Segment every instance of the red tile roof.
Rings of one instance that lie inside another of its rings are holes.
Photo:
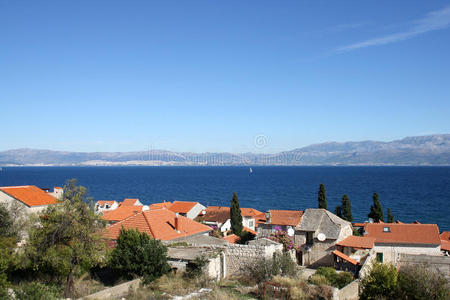
[[[352,223],[353,227],[362,227],[366,225],[368,223]]]
[[[211,207],[207,207],[205,211],[206,213],[203,217],[202,215],[202,220],[213,222],[223,223],[229,219],[230,219],[230,207],[209,206]],[[257,220],[264,217],[264,213],[252,208],[241,208],[241,213],[243,217],[251,217],[256,219]]]
[[[18,186],[0,187],[0,190],[12,197],[23,203],[29,207],[35,206],[39,206],[53,204],[55,204],[59,201],[41,189],[32,185],[27,186]]]
[[[112,221],[120,221],[142,211],[143,207],[144,206],[136,206],[132,205],[134,206],[121,206],[113,210],[109,211],[104,211],[103,214],[102,218],[105,220]]]
[[[249,228],[244,226],[243,229],[243,230],[252,234],[256,236],[257,234],[257,232]]]
[[[442,240],[445,240],[450,241],[450,231],[444,231],[446,232],[442,232],[440,235],[440,239]]]
[[[353,259],[341,252],[337,250],[334,250],[332,253],[341,258],[354,265],[356,265],[359,263],[354,259]]]
[[[163,202],[159,203],[154,203],[149,206],[149,209],[152,210],[157,209],[166,208],[168,209],[172,204],[172,202]]]
[[[117,202],[113,200],[100,200],[95,203],[97,204],[101,207],[102,207],[107,204],[109,204],[111,206],[115,203],[113,202]]]
[[[105,230],[104,236],[111,239],[116,239],[120,233],[120,229],[123,227],[126,229],[137,229],[148,234],[153,238],[161,240],[170,240],[202,233],[208,232],[212,230],[211,228],[207,226],[194,221],[179,215],[177,218],[175,213],[169,210],[163,209],[158,210],[149,210],[136,214],[121,221],[108,226]]]
[[[300,224],[303,213],[303,211],[285,210],[271,210],[267,211],[271,214],[271,217],[270,224],[275,225],[277,225],[296,226]]]
[[[127,198],[123,200],[120,204],[122,206],[131,206],[135,205],[135,203],[139,200],[137,199],[133,199]]]
[[[441,240],[441,250],[450,251],[450,241],[446,240]]]
[[[189,212],[194,206],[198,204],[198,202],[177,201],[176,201],[174,201],[172,205],[169,207],[167,208],[170,210],[177,213],[181,213],[185,214]]]
[[[375,240],[375,238],[367,237],[368,236],[363,237],[357,236],[348,236],[348,237],[338,243],[337,244],[337,245],[345,247],[349,247],[361,249],[369,249],[373,248]]]
[[[234,234],[230,234],[232,235],[229,235],[225,237],[223,237],[223,239],[228,241],[229,242],[233,244],[235,244],[240,241],[240,237]]]
[[[440,240],[438,226],[435,224],[408,224],[386,223],[368,223],[365,227],[365,237],[371,237],[376,239],[375,243],[400,244],[430,244],[437,245],[441,244]],[[389,232],[384,232],[385,227],[389,228]]]

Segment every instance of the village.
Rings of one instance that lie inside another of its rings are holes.
[[[93,209],[107,224],[101,234],[108,248],[114,248],[123,229],[135,229],[167,245],[167,260],[173,272],[183,272],[200,258],[207,260],[201,270],[205,276],[216,281],[241,275],[263,258],[270,259],[278,253],[286,253],[296,265],[311,276],[319,267],[331,267],[339,272],[343,271],[351,273],[355,280],[336,292],[333,299],[357,299],[359,290],[358,282],[366,276],[375,262],[393,264],[398,270],[408,265],[424,265],[443,274],[448,279],[450,275],[450,231],[440,232],[437,224],[406,223],[395,221],[391,223],[369,221],[362,223],[351,223],[323,208],[304,208],[300,210],[285,210],[273,209],[263,212],[247,207],[240,208],[242,223],[242,234],[233,233],[232,226],[231,207],[205,206],[198,202],[179,201],[155,203],[144,206],[139,199],[126,198],[122,201],[112,200],[100,200],[95,202]],[[64,194],[64,188],[43,189],[31,185],[21,186],[0,187],[0,203],[22,206],[25,216],[41,212],[49,206],[56,204]],[[272,290],[276,292],[277,286],[271,286]]]

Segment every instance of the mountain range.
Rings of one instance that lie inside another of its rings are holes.
[[[28,149],[14,149],[0,152],[0,166],[90,166],[99,165],[103,166],[124,165],[188,165],[196,166],[209,165],[213,166],[222,165],[240,165],[244,166],[267,165],[299,166],[340,165],[428,165],[435,166],[450,165],[450,133],[433,135],[409,137],[388,142],[371,141],[349,142],[330,142],[315,144],[301,148],[272,154],[252,153],[209,153],[176,152],[161,150],[142,151],[132,152],[76,152]]]

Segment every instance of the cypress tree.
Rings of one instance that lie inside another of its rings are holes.
[[[369,218],[372,218],[374,222],[384,221],[384,219],[383,210],[378,198],[378,194],[374,192],[373,197],[373,204],[370,209],[370,213],[368,215]]]
[[[335,211],[334,213],[336,213],[334,214],[341,218],[343,217],[342,214],[342,210],[341,206],[336,206]]]
[[[327,208],[327,206],[326,193],[324,184],[320,184],[318,195],[318,208],[328,209]]]
[[[238,236],[241,236],[243,228],[242,221],[242,217],[241,213],[240,206],[237,194],[233,191],[233,196],[231,202],[230,214],[231,228],[232,232]]]
[[[388,208],[387,211],[387,222],[389,223],[393,223],[394,221],[394,216],[393,216],[390,208]]]
[[[342,204],[341,208],[342,212],[342,218],[350,222],[353,222],[353,219],[351,209],[351,205],[350,200],[346,194],[344,194],[342,198]]]

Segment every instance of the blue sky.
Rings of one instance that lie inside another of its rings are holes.
[[[183,151],[277,152],[326,141],[371,140],[387,141],[408,136],[450,132],[450,1],[117,1],[0,1],[0,98],[1,126],[0,151],[22,147],[78,151],[132,151],[153,148]],[[264,136],[263,148],[255,146],[255,137]]]

